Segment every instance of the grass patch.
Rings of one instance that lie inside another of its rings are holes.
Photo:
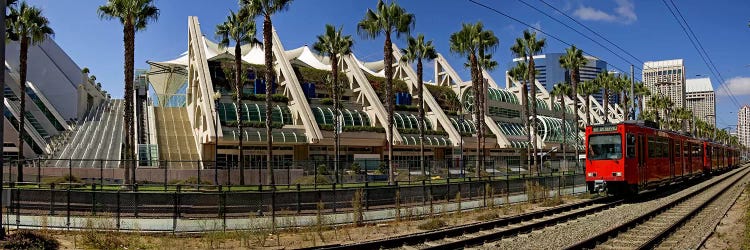
[[[499,218],[499,217],[498,213],[494,212],[487,212],[489,213],[485,213],[478,216],[476,218],[477,221],[488,221],[493,220]]]
[[[42,183],[45,185],[50,185],[48,186],[55,185],[56,187],[60,187],[70,185],[71,188],[77,188],[86,186],[86,184],[77,177],[75,176],[66,174],[65,176],[46,178],[42,179]]]
[[[59,249],[60,245],[58,241],[50,236],[36,231],[26,230],[20,230],[10,235],[6,238],[6,241],[1,245],[5,249],[37,249],[52,250]]]
[[[447,226],[446,222],[440,219],[432,219],[418,225],[417,228],[421,230],[434,230]]]

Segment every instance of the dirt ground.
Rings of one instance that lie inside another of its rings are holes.
[[[702,249],[742,249],[744,241],[747,241],[744,237],[746,234],[745,230],[747,230],[746,225],[747,218],[746,217],[750,201],[750,189],[746,189],[733,206],[729,210],[719,223],[715,231],[705,243]]]
[[[548,208],[538,204],[520,203],[510,205],[451,214],[437,214],[429,218],[407,218],[409,214],[402,214],[404,219],[397,221],[368,224],[358,227],[349,225],[345,226],[336,226],[299,228],[282,231],[276,234],[261,230],[238,232],[220,232],[189,235],[153,234],[129,234],[109,232],[47,232],[59,240],[63,249],[98,249],[105,248],[102,244],[107,244],[116,241],[123,242],[118,249],[179,249],[183,250],[194,249],[291,249],[324,245],[356,242],[379,239],[424,231],[416,228],[435,218],[446,222],[447,226],[455,226],[528,212]],[[565,203],[579,202],[588,197],[563,197]],[[90,243],[92,237],[97,237],[105,240],[100,245]]]

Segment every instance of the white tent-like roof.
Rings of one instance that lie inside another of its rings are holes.
[[[307,45],[306,45],[299,48],[287,51],[286,52],[287,57],[291,59],[295,59],[311,67],[321,70],[331,70],[330,61],[327,57],[322,57],[312,52]]]
[[[378,65],[383,65],[382,61],[371,62],[367,63],[363,62],[356,58],[356,56],[352,55],[360,68],[361,69],[371,75],[381,77],[385,77],[384,68],[384,67]]]

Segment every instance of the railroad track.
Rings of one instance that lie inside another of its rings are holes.
[[[622,204],[625,200],[612,197],[604,197],[586,201],[574,203],[524,214],[483,222],[418,233],[383,239],[349,244],[339,244],[307,248],[308,249],[398,249],[454,249],[474,245],[478,245],[500,238],[525,232],[570,220]]]
[[[748,167],[724,177],[718,181],[701,189],[696,190],[684,196],[662,205],[651,211],[587,238],[567,247],[565,249],[651,249],[659,245],[665,239],[705,208],[711,204],[742,180],[750,172]],[[663,247],[676,242],[665,241]]]

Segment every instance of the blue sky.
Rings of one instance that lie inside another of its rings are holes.
[[[750,55],[747,48],[750,43],[750,11],[750,1],[741,0],[725,1],[681,0],[675,2],[713,60],[726,82],[722,82],[713,76],[662,1],[608,0],[545,0],[617,44],[642,61],[662,60],[684,58],[688,78],[698,75],[710,75],[717,93],[717,114],[720,127],[735,125],[738,106],[731,102],[721,84],[725,85],[741,105],[750,103]],[[71,4],[70,0],[28,0],[31,4],[41,7],[56,32],[54,39],[81,67],[89,67],[109,92],[118,97],[122,95],[123,69],[122,29],[117,21],[100,20],[96,12],[98,6],[104,4],[105,0],[76,0],[76,4]],[[465,0],[403,1],[398,3],[417,17],[415,31],[434,41],[438,51],[444,55],[463,78],[468,78],[468,72],[462,67],[464,59],[449,52],[447,43],[450,34],[460,29],[461,23],[481,21],[499,37],[501,43],[494,55],[502,67],[493,74],[498,81],[511,60],[510,44],[528,27]],[[326,24],[343,25],[344,32],[352,34],[355,39],[354,51],[359,59],[371,61],[382,59],[382,38],[367,41],[356,34],[356,25],[367,9],[375,6],[377,0],[296,0],[288,11],[274,16],[273,21],[285,48],[290,49],[313,43]],[[136,68],[147,68],[146,60],[160,61],[174,58],[187,49],[187,16],[198,16],[204,34],[212,38],[216,24],[222,22],[229,11],[238,9],[237,0],[155,0],[155,4],[161,10],[159,20],[136,35]],[[477,0],[482,3],[497,9],[577,46],[621,69],[627,70],[630,64],[585,38],[523,4],[518,0]],[[536,0],[523,0],[583,32],[585,30]],[[548,37],[546,52],[561,52],[568,46]],[[638,67],[642,67],[642,63],[609,46]],[[432,64],[425,68],[427,78],[432,78]],[[401,46],[405,43],[402,39],[395,41]]]

